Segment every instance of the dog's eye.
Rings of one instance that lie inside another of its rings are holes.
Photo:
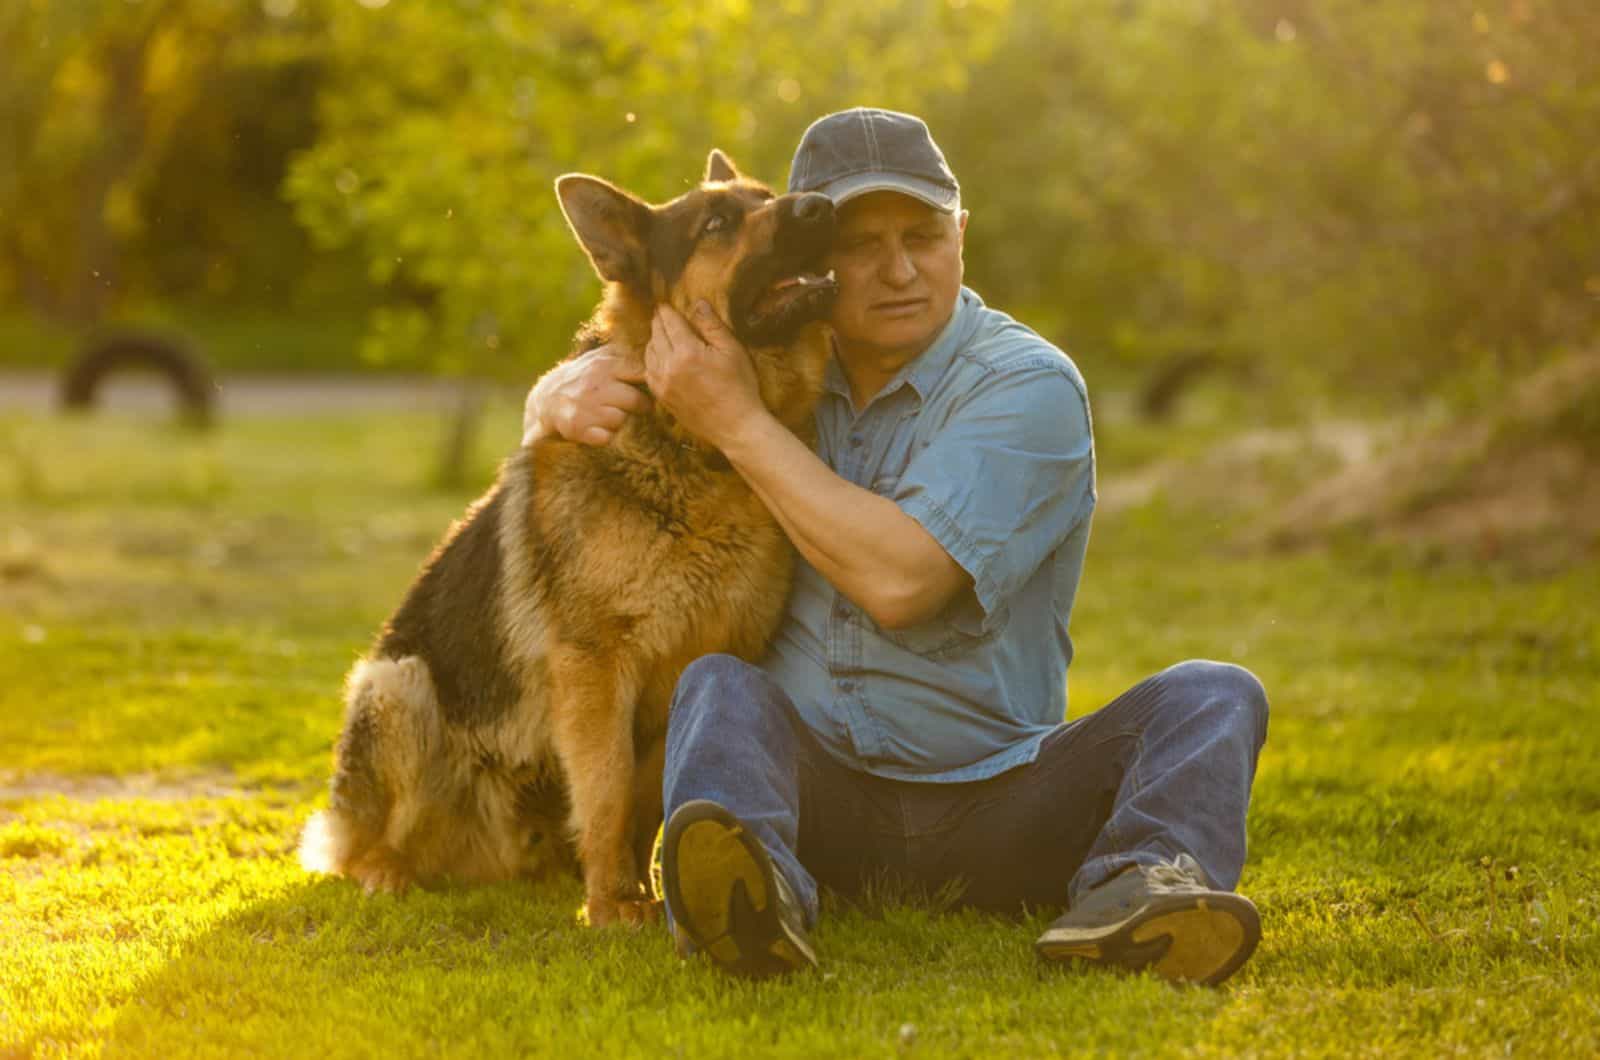
[[[713,214],[705,223],[702,230],[702,234],[712,234],[726,229],[729,224],[729,220],[726,215],[720,214]]]

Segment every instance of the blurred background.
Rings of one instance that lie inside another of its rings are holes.
[[[1425,470],[1389,465],[1356,508],[1406,510],[1462,467],[1499,466],[1503,484],[1479,490],[1521,519],[1530,504],[1501,489],[1539,476],[1541,497],[1590,549],[1597,522],[1595,337],[1600,324],[1600,10],[1592,0],[896,0],[870,5],[730,0],[671,6],[604,0],[73,0],[7,0],[0,16],[0,367],[12,410],[57,402],[74,361],[107,337],[133,332],[186,343],[234,402],[409,402],[416,393],[446,403],[432,477],[461,482],[487,394],[518,391],[565,352],[598,287],[559,216],[550,183],[566,170],[593,171],[659,201],[687,188],[716,144],[752,173],[781,185],[795,141],[816,115],[864,102],[926,116],[966,189],[969,284],[1073,354],[1088,378],[1105,433],[1127,422],[1126,468],[1140,464],[1139,425],[1208,418],[1215,429],[1292,428],[1337,471],[1425,439],[1441,449]],[[1265,529],[1280,538],[1354,515],[1332,509],[1356,487],[1348,480]],[[447,388],[407,389],[417,378],[455,381]],[[1245,444],[1277,452],[1278,435]]]

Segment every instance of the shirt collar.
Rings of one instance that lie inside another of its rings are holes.
[[[873,400],[889,396],[902,385],[910,385],[922,401],[926,401],[958,351],[967,341],[983,306],[982,298],[963,285],[950,319],[927,349],[897,372]],[[837,358],[837,345],[835,345],[835,356],[828,361],[824,383],[825,389],[851,400],[849,385]]]

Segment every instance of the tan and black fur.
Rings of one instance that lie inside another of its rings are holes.
[[[584,876],[589,922],[636,921],[652,913],[641,884],[648,846],[660,817],[663,743],[670,698],[678,676],[691,660],[713,651],[757,658],[779,621],[791,579],[792,549],[765,507],[726,462],[659,409],[631,417],[609,446],[598,449],[548,437],[520,450],[504,463],[495,484],[447,534],[364,660],[349,675],[329,809],[312,820],[301,845],[306,866],[350,876],[370,890],[400,890],[415,879],[503,880],[557,863],[566,837]],[[642,359],[653,311],[663,301],[685,313],[705,298],[750,350],[764,402],[788,428],[807,436],[831,341],[824,323],[835,289],[825,277],[777,286],[779,280],[817,270],[833,236],[832,207],[819,195],[775,197],[714,151],[699,188],[655,208],[596,178],[572,174],[556,182],[563,213],[607,287],[601,305],[579,337],[580,348],[611,341]]]

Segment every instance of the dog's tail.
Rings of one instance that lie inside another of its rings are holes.
[[[298,850],[299,861],[303,868],[311,872],[334,874],[339,872],[347,862],[351,846],[348,831],[336,816],[327,811],[319,811],[311,817],[303,830]]]
[[[412,781],[423,773],[422,754],[438,741],[435,698],[428,668],[419,657],[359,661],[347,678],[344,726],[335,753],[329,807],[313,816],[303,832],[298,852],[302,866],[313,872],[370,877],[372,867],[365,864],[373,851],[391,842],[403,847],[406,833],[405,821],[394,821],[397,798],[403,801]]]

